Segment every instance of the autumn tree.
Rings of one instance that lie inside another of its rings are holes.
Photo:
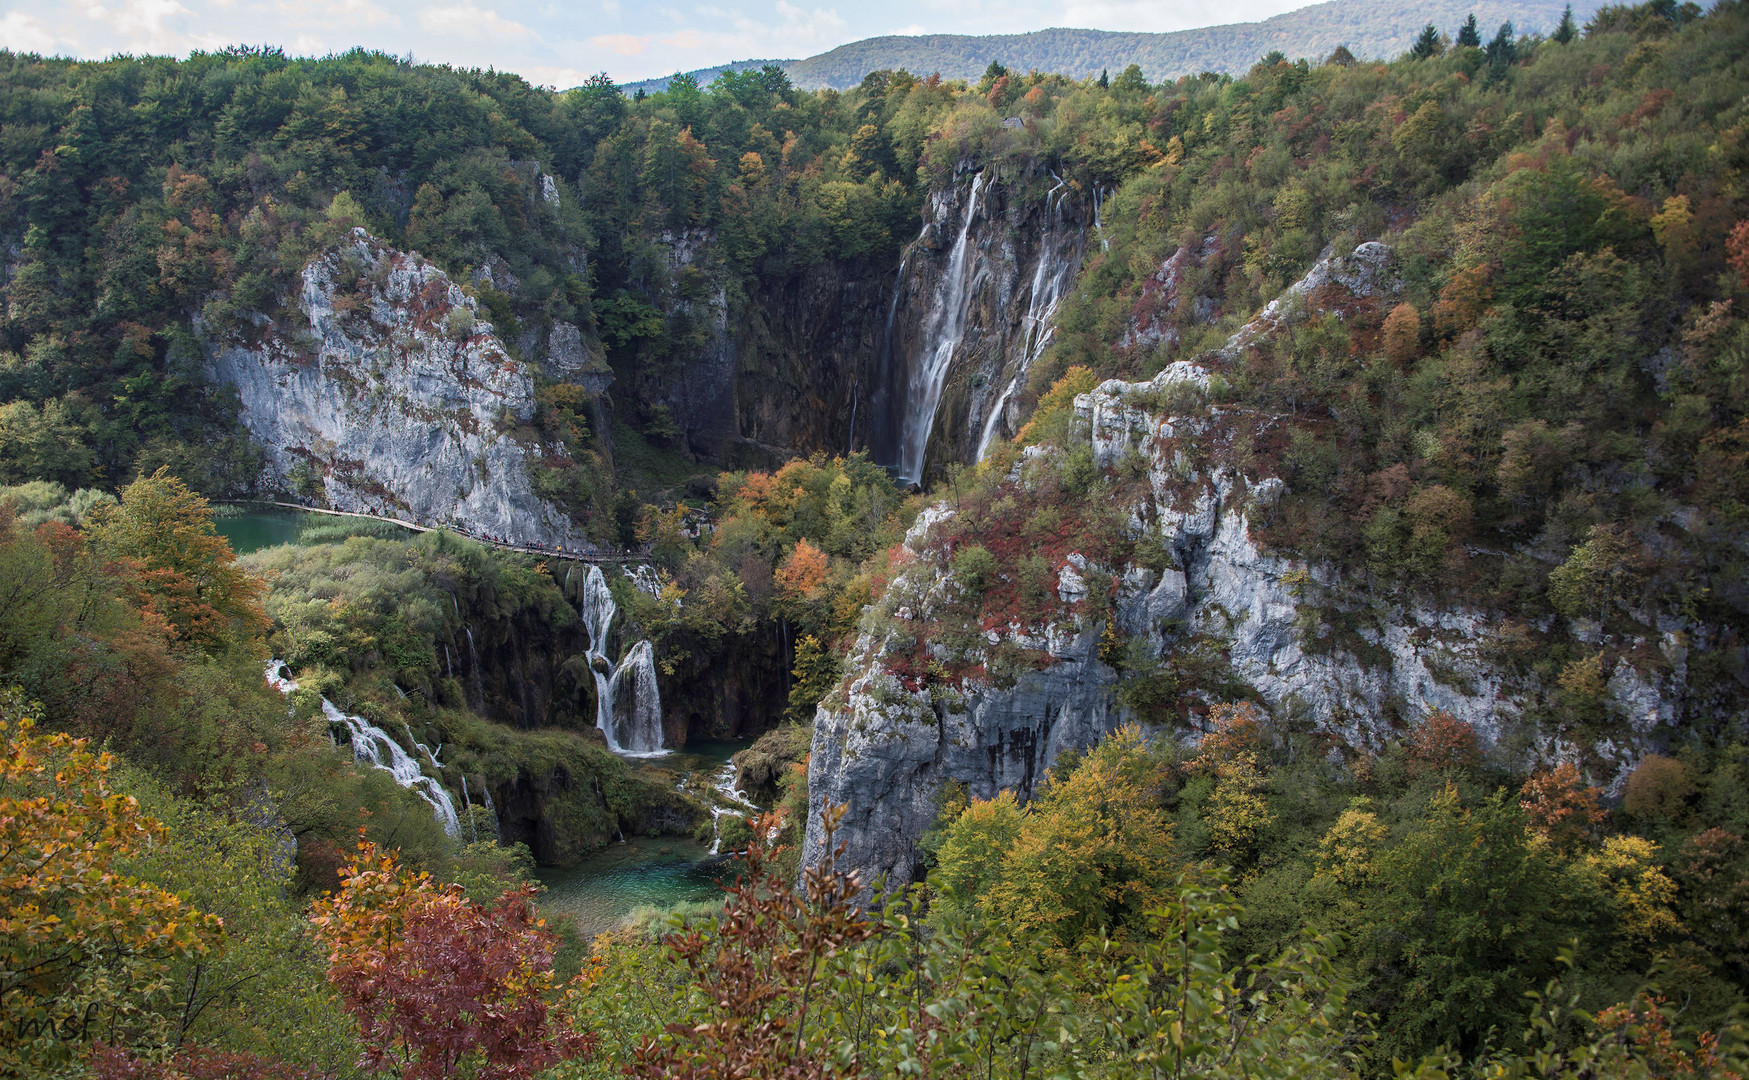
[[[1088,753],[1068,778],[1052,782],[1035,797],[1004,860],[1000,879],[990,890],[986,900],[989,910],[1010,921],[1017,933],[1037,934],[1066,948],[1100,935],[1140,929],[1143,912],[1161,901],[1178,862],[1172,841],[1171,826],[1155,790],[1158,765],[1137,728],[1129,727],[1114,733]]]
[[[1446,710],[1433,710],[1412,731],[1404,749],[1405,759],[1413,772],[1439,772],[1474,769],[1482,762],[1480,746],[1474,728]]]
[[[396,1071],[406,1080],[431,1080],[465,1074],[487,1080],[520,1080],[593,1049],[594,1037],[550,1025],[546,996],[553,986],[552,956],[557,939],[532,912],[532,886],[508,891],[493,906],[472,903],[459,885],[439,886],[426,873],[412,874],[398,865],[397,857],[361,840],[358,859],[343,870],[340,891],[314,905],[312,923],[329,952],[329,978],[359,1023],[365,1048],[360,1067]]]
[[[664,1038],[645,1040],[626,1073],[642,1080],[715,1080],[722,1077],[795,1080],[857,1076],[856,1070],[832,1052],[830,1035],[820,1030],[814,1013],[833,1005],[819,981],[834,957],[870,939],[877,926],[853,905],[863,886],[856,876],[835,867],[843,848],[832,843],[843,809],[828,809],[822,822],[830,858],[803,871],[799,890],[776,867],[774,846],[760,841],[749,846],[742,875],[729,887],[722,915],[714,921],[684,928],[667,938],[667,947],[688,972],[708,1003],[695,1024],[671,1023]],[[752,822],[754,837],[771,837],[782,830],[781,817],[766,813]]]
[[[1386,358],[1401,370],[1407,370],[1419,354],[1420,344],[1420,315],[1413,305],[1405,301],[1393,308],[1385,320],[1382,330],[1382,345]]]
[[[1570,762],[1561,762],[1551,769],[1539,771],[1526,781],[1520,792],[1520,805],[1531,828],[1546,838],[1559,850],[1570,851],[1586,842],[1607,817],[1599,802],[1600,790],[1583,784],[1576,767]]]
[[[826,554],[804,538],[798,541],[790,554],[780,565],[775,576],[780,589],[786,597],[799,600],[814,597],[827,578],[828,562]]]
[[[171,638],[194,649],[218,650],[263,634],[268,624],[261,603],[266,584],[239,565],[228,541],[216,532],[209,503],[162,467],[150,477],[140,477],[121,491],[120,505],[99,507],[92,515],[91,540],[101,552],[133,569],[133,590],[142,609],[162,622]]]
[[[98,1038],[155,1040],[152,1034],[166,1022],[155,1009],[168,999],[167,973],[173,960],[205,954],[220,939],[220,920],[189,908],[176,895],[126,874],[123,861],[164,837],[163,826],[142,812],[136,798],[113,791],[109,777],[116,759],[68,736],[38,734],[13,694],[0,700],[0,736],[6,743],[0,762],[0,1075],[36,1075],[71,1057],[79,1045]]]

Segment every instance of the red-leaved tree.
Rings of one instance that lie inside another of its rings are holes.
[[[412,875],[398,866],[395,855],[362,841],[357,861],[342,871],[341,890],[317,903],[311,920],[330,953],[329,978],[359,1023],[365,1048],[359,1065],[370,1070],[397,1070],[405,1080],[440,1080],[466,1069],[480,1080],[523,1080],[560,1061],[592,1053],[596,1037],[550,1024],[546,997],[554,984],[551,963],[556,938],[532,912],[532,887],[509,891],[491,906],[472,903],[458,886],[438,886],[425,874]]]
[[[834,1059],[824,1035],[810,1028],[810,1010],[821,1010],[819,979],[825,964],[836,954],[868,940],[879,928],[855,904],[862,887],[855,875],[834,869],[843,846],[833,847],[832,838],[845,809],[828,807],[823,816],[827,847],[834,857],[805,870],[798,890],[772,862],[783,820],[776,814],[764,814],[752,823],[756,841],[748,847],[744,872],[728,891],[724,912],[716,924],[690,928],[667,938],[668,949],[686,966],[710,1005],[702,1023],[668,1025],[668,1041],[646,1040],[625,1073],[638,1080],[831,1080],[857,1075],[857,1070]]]

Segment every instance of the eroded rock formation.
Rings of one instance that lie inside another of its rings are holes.
[[[583,540],[563,512],[534,495],[524,465],[540,449],[515,430],[533,417],[534,403],[532,375],[503,346],[473,300],[435,266],[358,230],[305,268],[288,318],[260,317],[248,340],[215,342],[209,360],[213,378],[238,390],[244,424],[267,451],[266,484],[274,490],[298,493],[335,509],[376,512],[427,525],[453,525],[519,540],[576,545]]]

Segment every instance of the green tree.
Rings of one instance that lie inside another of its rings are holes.
[[[1426,59],[1436,57],[1442,54],[1444,50],[1444,45],[1438,30],[1433,24],[1429,23],[1424,27],[1411,47],[1410,55],[1417,59]]]
[[[1482,44],[1475,15],[1470,13],[1456,35],[1455,43],[1459,47],[1480,48]]]
[[[1377,856],[1373,890],[1365,914],[1372,929],[1362,946],[1371,1000],[1386,1012],[1380,1052],[1405,1058],[1442,1043],[1472,1054],[1490,1028],[1509,1035],[1521,1029],[1521,1001],[1558,973],[1561,949],[1595,923],[1601,898],[1592,880],[1543,845],[1532,843],[1517,802],[1500,793],[1467,806],[1454,785],[1436,789],[1407,835]]]
[[[1577,35],[1577,29],[1570,3],[1565,6],[1560,22],[1551,36],[1553,40],[1561,44],[1570,44]]]

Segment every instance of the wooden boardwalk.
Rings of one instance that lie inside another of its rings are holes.
[[[426,526],[402,519],[361,512],[342,511],[274,500],[212,500],[230,505],[245,506],[276,507],[312,514],[351,518],[392,524],[416,533],[445,531],[497,549],[584,563],[631,563],[647,561],[647,556],[632,554],[612,554],[533,546],[500,541],[476,535],[461,529],[447,526]]]

